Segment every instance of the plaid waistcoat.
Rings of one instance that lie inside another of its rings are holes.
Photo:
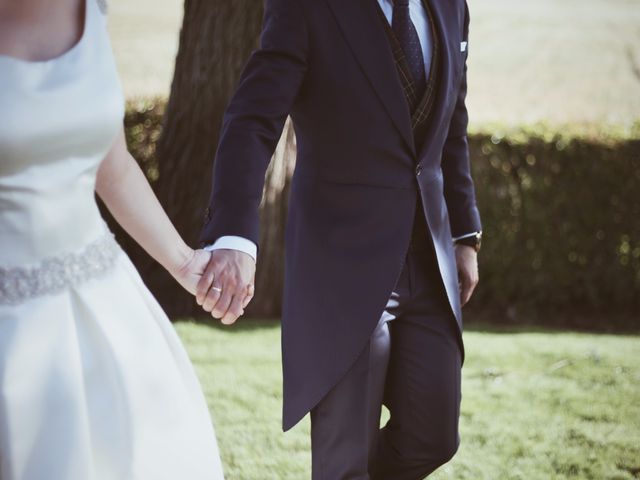
[[[428,0],[421,0],[428,14],[432,44],[432,54],[429,75],[426,82],[426,87],[421,97],[417,97],[421,92],[416,92],[414,81],[410,72],[406,57],[393,30],[381,9],[378,10],[391,46],[399,76],[412,117],[411,121],[416,149],[420,148],[424,140],[435,101],[436,89],[440,74],[440,64],[441,52],[440,39],[437,34],[436,27]]]

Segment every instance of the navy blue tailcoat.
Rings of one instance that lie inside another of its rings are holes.
[[[441,74],[429,130],[423,143],[416,146],[411,128],[410,114],[376,0],[267,0],[260,46],[250,58],[226,112],[215,162],[212,198],[201,239],[208,244],[225,235],[239,235],[258,243],[259,208],[266,171],[288,114],[292,117],[297,139],[297,163],[293,177],[286,237],[286,267],[282,327],[284,394],[283,429],[289,429],[314,407],[347,371],[369,340],[401,271],[409,245],[416,206],[421,203],[435,250],[444,287],[456,320],[462,329],[457,270],[451,237],[481,229],[470,170],[467,140],[466,73],[468,14],[465,0],[430,0],[442,48]]]

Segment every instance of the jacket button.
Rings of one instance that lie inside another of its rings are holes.
[[[416,175],[419,176],[421,175],[422,171],[422,166],[418,165],[416,168]]]

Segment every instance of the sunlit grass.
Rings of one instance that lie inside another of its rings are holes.
[[[460,451],[452,462],[432,476],[437,480],[455,480],[640,479],[640,337],[556,332],[494,332],[471,331],[466,333],[467,358],[464,369]],[[219,328],[189,323],[178,323],[177,328],[196,366],[214,417],[228,480],[302,480],[309,477],[310,462],[307,419],[286,435],[280,429],[281,405],[280,333],[276,322],[245,322],[238,328]]]

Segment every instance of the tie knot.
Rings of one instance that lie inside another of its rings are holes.
[[[399,7],[408,7],[409,5],[409,0],[394,0],[394,6]]]

